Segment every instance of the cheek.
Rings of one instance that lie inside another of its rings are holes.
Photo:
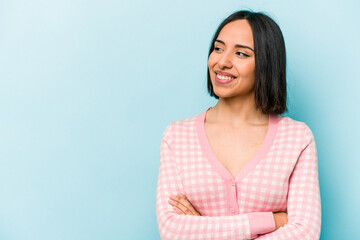
[[[255,65],[253,61],[249,61],[238,65],[238,70],[243,73],[243,75],[251,76],[255,76]]]
[[[215,58],[213,53],[211,53],[208,60],[208,67],[211,69],[215,64]]]

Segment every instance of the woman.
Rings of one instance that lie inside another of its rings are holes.
[[[160,148],[160,163],[156,199],[157,220],[161,239],[302,239],[319,239],[321,226],[321,206],[317,164],[317,151],[314,137],[311,130],[305,123],[280,115],[286,111],[286,61],[284,40],[280,29],[276,23],[265,14],[247,11],[239,11],[232,14],[221,23],[215,34],[210,48],[208,62],[208,89],[210,94],[219,100],[216,105],[197,115],[173,122],[167,126],[162,136]]]

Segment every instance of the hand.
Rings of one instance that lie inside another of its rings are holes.
[[[275,221],[276,229],[274,231],[278,229],[288,223],[287,212],[276,212],[272,214],[274,215],[273,216]]]
[[[172,205],[175,209],[175,211],[179,214],[186,215],[190,215],[201,216],[201,215],[192,205],[185,195],[180,193],[181,194],[174,195],[170,195],[170,200],[168,201],[170,205]]]

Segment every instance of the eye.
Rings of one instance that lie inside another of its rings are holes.
[[[238,54],[240,56],[244,57],[248,57],[250,56],[242,52],[236,52],[236,54]]]
[[[220,51],[223,50],[219,47],[214,47],[214,51]]]

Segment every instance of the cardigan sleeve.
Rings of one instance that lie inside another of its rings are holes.
[[[281,239],[304,240],[317,240],[320,238],[321,226],[321,204],[318,174],[318,169],[317,150],[315,140],[311,129],[303,122],[305,130],[305,143],[289,180],[289,186],[287,204],[288,224],[271,233],[261,235],[256,239],[265,239],[270,240]]]
[[[170,193],[184,192],[183,186],[170,144],[164,137],[167,134],[168,127],[162,137],[160,148],[160,152],[159,171],[156,194],[156,207],[157,221],[160,235],[162,240],[189,239],[209,239],[214,240],[237,239],[253,239],[257,237],[261,234],[267,233],[275,230],[275,223],[272,212],[261,212],[247,213],[230,216],[204,216],[182,215],[176,213],[173,208],[168,202]]]

